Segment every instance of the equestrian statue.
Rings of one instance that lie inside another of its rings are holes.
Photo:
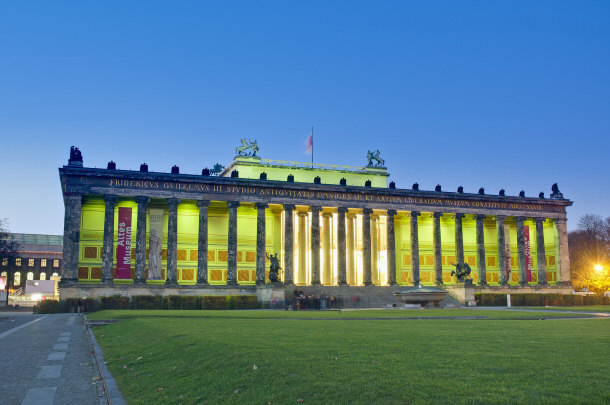
[[[235,154],[238,156],[257,156],[256,153],[258,152],[259,148],[256,140],[248,142],[245,138],[243,138],[239,141],[241,142],[241,146],[235,148]],[[250,150],[249,152],[247,151]]]

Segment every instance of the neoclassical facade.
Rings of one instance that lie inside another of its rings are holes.
[[[476,288],[557,288],[569,286],[569,262],[565,207],[572,205],[555,186],[549,198],[486,194],[482,188],[478,193],[452,192],[419,190],[416,184],[410,189],[399,189],[387,181],[387,169],[381,166],[352,167],[335,165],[322,165],[262,159],[256,156],[236,156],[229,166],[213,177],[205,169],[202,175],[181,174],[176,166],[171,173],[149,172],[144,164],[140,171],[117,170],[112,162],[107,169],[83,167],[82,158],[73,156],[68,165],[59,169],[65,205],[64,243],[61,290],[90,291],[135,288],[144,293],[149,288],[204,292],[216,288],[254,289],[268,284],[269,255],[278,254],[281,267],[280,280],[287,289],[295,286],[344,287],[388,287],[422,285],[451,285],[457,282],[451,272],[456,264],[469,264]]]

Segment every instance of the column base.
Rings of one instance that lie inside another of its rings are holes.
[[[337,284],[340,286],[346,286],[349,284],[345,281],[342,281]]]
[[[478,284],[479,286],[483,287],[487,287],[488,285],[488,283],[486,282],[482,282]]]
[[[321,284],[321,282],[317,281],[316,282],[312,282],[311,285],[314,286],[320,286]]]
[[[146,284],[146,280],[142,279],[136,279],[135,281],[134,279],[133,285],[141,285]]]
[[[519,285],[523,287],[523,286],[527,286],[530,284],[526,281],[521,281],[520,280]]]
[[[101,284],[111,285],[114,284],[112,278],[108,279],[103,279],[101,280]]]
[[[366,282],[365,281],[364,286],[371,286],[374,284],[371,282]]]
[[[399,284],[395,281],[393,281],[388,284],[391,286],[395,286]]]
[[[236,286],[238,285],[237,281],[233,280],[230,280],[229,282],[228,280],[226,285],[229,286]]]
[[[168,281],[170,280],[166,281],[165,285],[167,286],[165,287],[178,287],[178,283],[175,281]]]
[[[209,286],[209,282],[208,284],[207,280],[198,280],[196,284],[196,286],[201,287],[205,287]]]
[[[542,281],[538,283],[538,286],[545,286],[545,287],[549,285],[546,281]]]

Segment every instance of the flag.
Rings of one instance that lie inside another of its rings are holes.
[[[307,141],[307,148],[306,150],[307,154],[311,154],[313,149],[313,128],[309,135]]]

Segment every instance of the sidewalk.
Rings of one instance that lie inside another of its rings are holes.
[[[41,315],[6,313],[0,313],[0,346],[2,350],[2,366],[0,370],[0,403],[5,404],[39,405],[66,404],[92,405],[107,404],[100,388],[99,375],[85,326],[83,316],[72,314],[59,314]]]

